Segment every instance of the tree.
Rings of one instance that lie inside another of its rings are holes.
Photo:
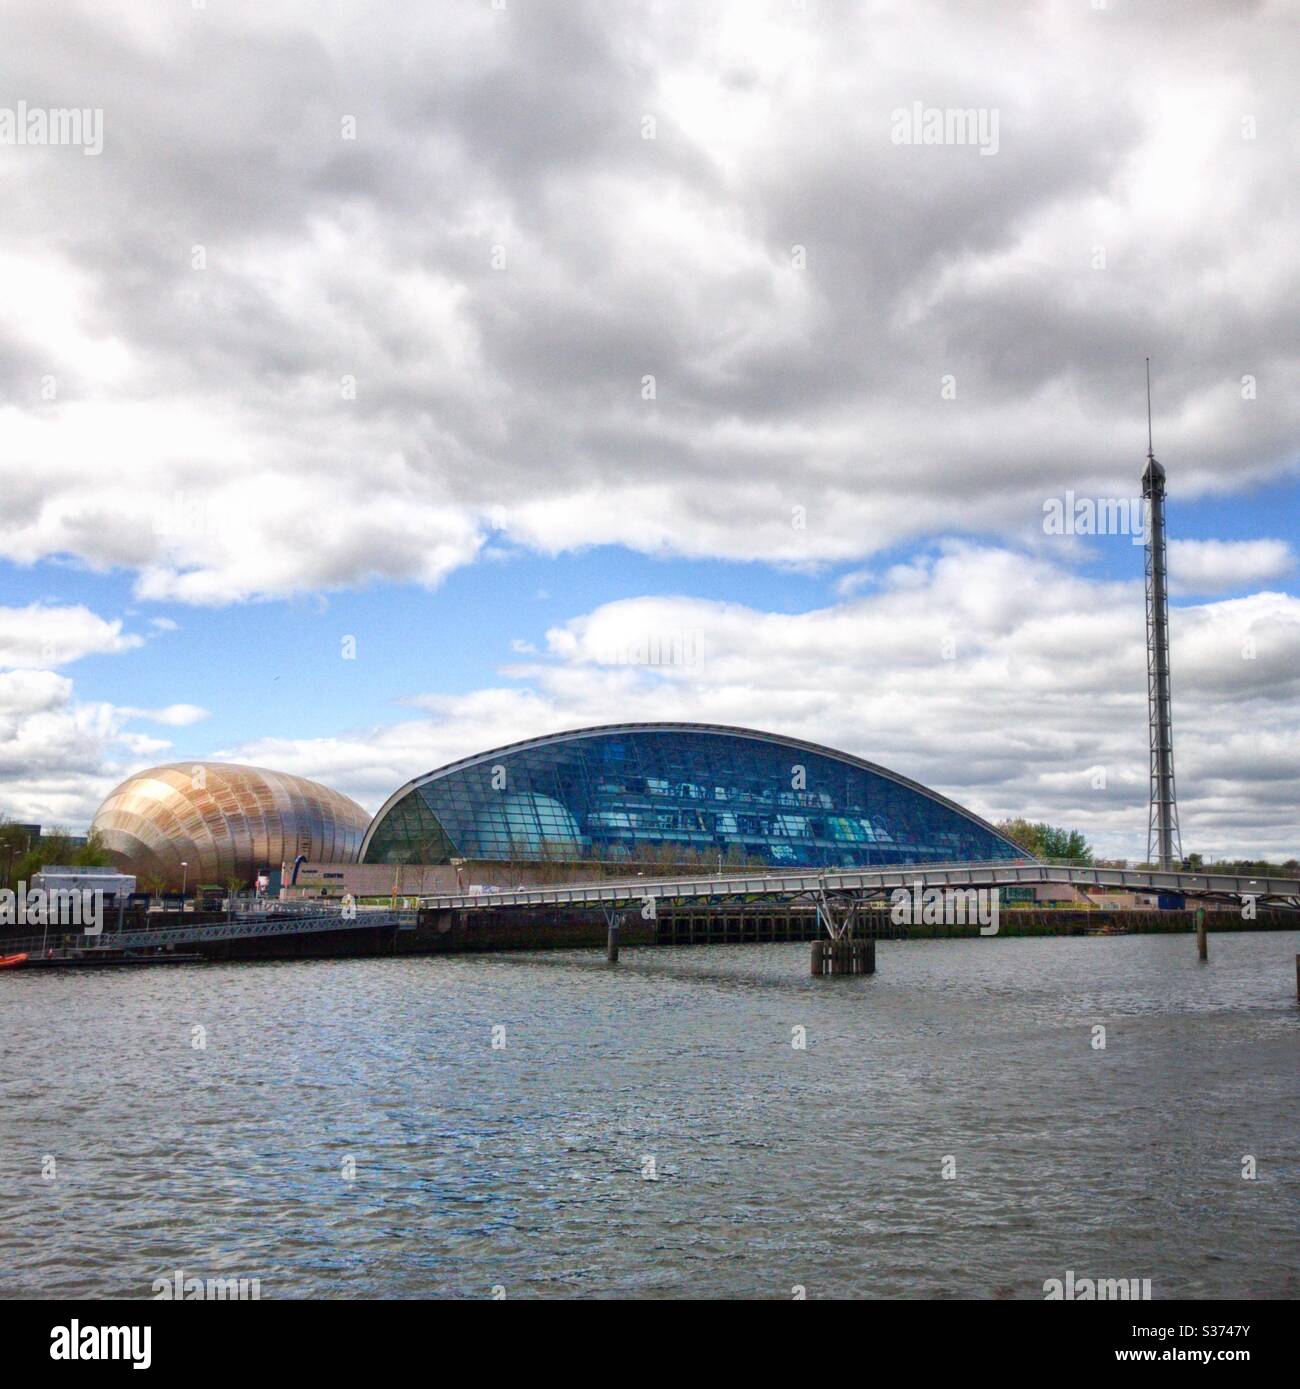
[[[1093,850],[1080,831],[1061,828],[1042,822],[1030,822],[1022,818],[1012,818],[1000,822],[995,828],[1037,858],[1065,860],[1085,864],[1093,863]]]
[[[1004,836],[1010,839],[1031,854],[1036,855],[1040,852],[1041,842],[1037,826],[1022,818],[1010,818],[1000,822],[994,827]]]
[[[1082,864],[1091,864],[1093,860],[1093,852],[1082,833],[1078,831],[1043,825],[1042,848],[1042,856],[1050,859],[1065,860]]]
[[[78,847],[72,852],[71,864],[76,866],[97,867],[105,867],[110,865],[111,859],[104,845],[103,837],[100,831],[93,829],[88,834],[86,844]]]
[[[232,874],[225,879],[225,885],[227,892],[228,919],[233,916],[234,906],[237,894],[243,889],[244,880],[237,875]]]
[[[1224,859],[1213,862],[1209,867],[1210,873],[1247,874],[1291,878],[1295,878],[1300,871],[1300,864],[1293,857],[1279,864],[1266,860],[1235,859],[1231,860]]]
[[[52,827],[31,844],[28,851],[17,863],[15,877],[28,882],[47,865],[69,865],[72,857],[72,848],[70,838],[60,827]]]
[[[41,868],[47,864],[70,866],[75,850],[70,836],[66,830],[59,826],[54,826],[44,830],[32,848]]]
[[[7,820],[0,820],[0,874],[3,874],[3,887],[10,888],[20,875],[14,873],[15,864],[21,866],[25,858],[32,850],[30,830],[15,822]]]
[[[12,887],[16,881],[29,881],[47,865],[97,867],[108,866],[111,861],[100,832],[92,829],[85,844],[76,845],[66,830],[56,826],[34,838],[28,828],[10,821],[0,821],[0,872],[3,876],[5,887]]]

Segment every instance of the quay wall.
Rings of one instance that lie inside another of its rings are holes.
[[[345,931],[216,942],[196,947],[212,959],[307,958],[589,948],[604,948],[608,934],[602,912],[564,907],[501,911],[420,911],[414,928]],[[621,914],[620,941],[621,947],[758,943],[816,940],[823,931],[812,908],[750,907],[741,909],[686,910],[660,909],[657,919],[647,921],[633,908]],[[1112,932],[1195,932],[1194,911],[1111,913],[1022,909],[1000,913],[1000,936],[1065,935],[1108,929]],[[933,938],[979,936],[979,924],[894,926],[886,912],[879,912],[857,929],[877,939]],[[1207,926],[1212,933],[1248,929],[1297,929],[1300,913],[1261,911],[1256,922],[1243,922],[1236,911],[1207,912]]]
[[[605,947],[607,935],[606,919],[600,910],[558,907],[515,910],[420,910],[411,925],[239,938],[180,945],[174,948],[218,960],[291,959]],[[824,933],[813,908],[805,906],[749,904],[724,907],[660,907],[656,919],[644,919],[637,907],[621,912],[620,942],[623,947],[667,946],[812,941]],[[1148,933],[1193,933],[1196,911],[1084,911],[1065,909],[1005,908],[1000,912],[999,937]],[[979,923],[895,925],[887,909],[865,911],[855,927],[855,935],[877,939],[917,939],[979,936]],[[1206,925],[1212,934],[1249,930],[1283,930],[1300,928],[1300,913],[1276,909],[1260,910],[1256,920],[1246,921],[1236,909],[1207,910]],[[155,912],[126,922],[127,929],[146,930],[223,921],[223,913]],[[49,947],[85,947],[83,936],[50,931]],[[106,922],[102,945],[109,946],[116,923]]]

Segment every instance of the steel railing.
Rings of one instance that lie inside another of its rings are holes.
[[[241,939],[357,929],[374,929],[415,924],[417,910],[392,910],[356,907],[354,913],[339,906],[324,911],[319,907],[310,912],[238,912],[225,921],[121,931],[107,927],[95,936],[54,926],[45,934],[0,941],[0,954],[54,951],[54,958],[66,958],[70,950],[82,956],[98,953],[160,948],[167,945],[194,944],[231,939]]]
[[[613,906],[651,898],[664,902],[735,897],[784,898],[831,893],[868,894],[910,887],[919,882],[924,887],[1005,887],[1050,884],[1240,898],[1300,900],[1300,880],[1234,874],[1100,867],[1069,861],[1046,863],[1026,858],[968,863],[941,862],[868,868],[808,869],[737,874],[602,880],[479,892],[427,894],[418,899],[425,908],[453,910],[495,910],[536,906]]]

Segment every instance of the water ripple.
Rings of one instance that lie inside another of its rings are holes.
[[[594,952],[175,968],[86,975],[32,973],[3,979],[5,1063],[0,1081],[0,1295],[148,1296],[157,1276],[260,1277],[263,1296],[487,1296],[499,1284],[512,1296],[787,1296],[800,1284],[812,1295],[1038,1297],[1051,1276],[1151,1277],[1157,1296],[1295,1296],[1300,1289],[1297,1081],[1296,932],[1215,937],[1207,967],[1187,937],[881,943],[876,977],[812,981],[803,945],[628,951],[615,972]],[[1255,1157],[1256,1179],[1242,1180],[1243,1156]]]

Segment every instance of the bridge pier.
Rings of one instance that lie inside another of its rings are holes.
[[[605,914],[607,925],[607,963],[612,964],[617,964],[619,959],[619,938],[621,919],[621,914],[616,910],[605,908]]]
[[[819,919],[827,932],[827,937],[812,942],[811,970],[812,976],[870,974],[875,972],[875,940],[869,936],[861,940],[854,936],[853,929],[864,901],[862,894],[827,892],[823,887],[814,898]]]
[[[814,977],[829,975],[850,975],[873,974],[875,970],[875,941],[871,939],[860,939],[847,936],[836,939],[819,939],[812,942],[811,961],[811,972]]]

